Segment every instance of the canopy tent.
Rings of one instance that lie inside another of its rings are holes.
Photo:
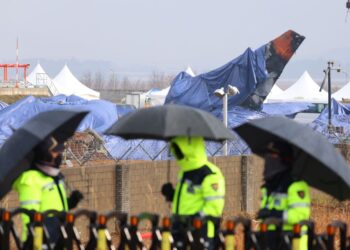
[[[153,106],[163,105],[165,101],[165,99],[170,89],[170,85],[169,87],[163,89],[159,91],[155,91],[148,94],[148,96],[150,99],[150,105]]]
[[[27,82],[28,82],[36,86],[46,86],[49,81],[51,81],[50,77],[48,76],[40,64],[41,63],[37,63],[37,64],[33,70],[27,77]]]
[[[273,100],[284,92],[281,88],[276,85],[278,84],[275,84],[272,88],[269,94],[266,98],[264,102],[265,103],[267,103],[271,101],[269,100],[273,101]]]
[[[338,101],[342,101],[344,99],[350,99],[350,82],[348,83],[343,87],[339,90],[333,94],[332,93],[332,97]]]
[[[89,88],[82,83],[72,74],[67,65],[66,64],[54,79],[53,78],[53,83],[57,90],[59,94],[63,94],[68,96],[71,95],[75,95],[83,98],[88,100],[95,99],[99,99],[100,95],[100,93],[96,91]]]
[[[283,102],[299,101],[304,102],[317,102],[326,103],[328,99],[328,94],[325,90],[319,91],[320,87],[311,77],[306,70],[299,79],[290,87],[281,94],[275,97],[274,102],[282,101]]]
[[[152,106],[151,103],[150,97],[152,94],[153,93],[159,92],[159,89],[157,88],[153,88],[148,91],[141,94],[140,95],[140,106],[139,108],[145,107]]]
[[[196,76],[191,67],[189,66],[188,65],[185,71],[186,73],[193,77]]]

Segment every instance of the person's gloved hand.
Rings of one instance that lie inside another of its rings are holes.
[[[270,214],[270,210],[266,208],[262,208],[264,209],[260,209],[258,212],[256,217],[259,219],[267,219],[265,218],[269,217]]]
[[[270,211],[270,216],[268,217],[271,217],[281,219],[283,218],[283,211],[274,209],[273,209],[271,210]]]
[[[169,182],[164,184],[163,183],[161,190],[162,195],[165,196],[167,202],[168,201],[170,202],[173,201],[173,199],[175,191],[172,185],[173,184]]]
[[[260,219],[264,219],[273,217],[274,218],[278,218],[282,219],[283,215],[283,211],[281,211],[274,209],[268,210],[270,209],[265,208],[260,210],[259,211],[257,215],[257,218]]]
[[[82,193],[78,190],[73,190],[70,195],[68,199],[68,205],[69,209],[71,209],[75,208],[78,204],[84,197]]]

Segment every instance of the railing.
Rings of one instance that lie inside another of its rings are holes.
[[[48,79],[46,82],[46,84],[51,94],[54,96],[59,94],[59,91],[58,90],[51,79]]]
[[[160,215],[149,213],[142,213],[137,216],[129,216],[125,213],[119,213],[114,211],[103,214],[98,214],[94,211],[86,210],[78,210],[74,212],[59,212],[52,210],[42,213],[19,208],[11,211],[1,210],[0,233],[0,249],[49,249],[56,250],[60,249],[71,250],[75,249],[98,250],[126,249],[133,250],[139,249],[162,250],[170,250],[177,249],[179,238],[182,242],[184,249],[207,249],[208,244],[206,240],[204,226],[208,220],[213,221],[210,217],[164,217],[160,226]],[[261,222],[258,230],[252,230],[252,223],[250,219],[242,217],[238,217],[221,222],[222,226],[217,226],[213,243],[214,249],[231,250],[239,249],[262,250],[271,249],[271,243],[279,242],[280,249],[299,249],[300,242],[303,235],[307,235],[308,249],[312,250],[325,249],[338,249],[345,250],[350,249],[350,240],[347,234],[347,224],[340,221],[334,221],[328,224],[324,234],[316,234],[314,229],[316,224],[312,221],[304,221],[294,226],[292,231],[282,231],[282,221],[274,218],[269,218]],[[22,242],[18,235],[13,218],[20,213],[29,216],[28,233],[26,240]],[[49,235],[45,221],[49,218],[56,218],[60,225],[59,235]],[[88,238],[83,241],[76,225],[78,220],[83,217],[88,220]],[[113,236],[109,226],[111,222],[118,227],[119,234]],[[275,228],[272,240],[268,229],[272,224]],[[54,237],[58,238],[55,243],[51,243]],[[183,227],[174,227],[180,222]],[[141,223],[148,220],[147,225]]]

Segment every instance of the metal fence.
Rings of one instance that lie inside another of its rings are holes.
[[[116,157],[111,154],[106,146],[104,138],[92,130],[86,130],[88,131],[76,133],[67,143],[65,154],[65,161],[67,165],[70,165],[72,160],[77,162],[81,166],[88,164],[89,161],[98,160],[114,160],[117,162],[121,160],[128,160],[132,159],[141,160],[162,160],[173,159],[169,152],[168,143],[164,142],[158,142],[156,147],[153,147],[150,140],[136,140],[130,143],[122,140],[123,145],[117,143],[115,146],[118,153]],[[228,141],[228,155],[240,155],[249,153],[250,149],[241,141],[237,140]],[[223,156],[223,143],[213,142],[206,142],[206,151],[209,157],[219,156]]]
[[[208,249],[209,242],[204,229],[207,222],[211,221],[217,225],[211,243],[212,249],[232,250],[239,249],[259,250],[276,249],[272,247],[278,242],[279,249],[300,249],[302,238],[306,239],[307,249],[313,250],[324,249],[339,249],[343,250],[350,249],[350,239],[347,235],[347,224],[341,221],[334,221],[328,224],[324,233],[319,234],[315,233],[315,221],[303,221],[294,225],[292,231],[282,231],[283,221],[273,218],[268,218],[260,222],[257,229],[253,229],[251,220],[244,217],[238,217],[224,221],[208,217],[189,217],[177,216],[170,218],[166,217],[161,219],[159,215],[150,213],[142,213],[136,216],[129,216],[125,213],[120,213],[113,211],[102,214],[89,210],[78,210],[74,212],[60,212],[52,210],[41,213],[24,209],[18,208],[10,211],[6,210],[1,210],[0,231],[0,249],[42,249],[71,250],[75,249],[84,250],[128,249],[133,250],[139,249],[168,250],[178,249],[180,241],[183,249],[195,250]],[[21,213],[29,216],[30,221],[27,225],[28,233],[26,239],[22,241],[17,232],[13,218]],[[59,224],[55,235],[51,235],[47,228],[46,219],[56,217]],[[87,239],[82,239],[81,234],[77,227],[78,222],[84,216],[88,222],[86,226],[88,233]],[[107,224],[111,222],[115,227],[111,230]],[[274,226],[272,238],[270,226]],[[183,227],[174,227],[180,223]]]

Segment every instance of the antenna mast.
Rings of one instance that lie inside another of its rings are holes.
[[[19,86],[19,73],[18,75],[19,71],[18,73],[19,59],[19,47],[18,38],[17,36],[16,49],[16,88],[20,87]]]

